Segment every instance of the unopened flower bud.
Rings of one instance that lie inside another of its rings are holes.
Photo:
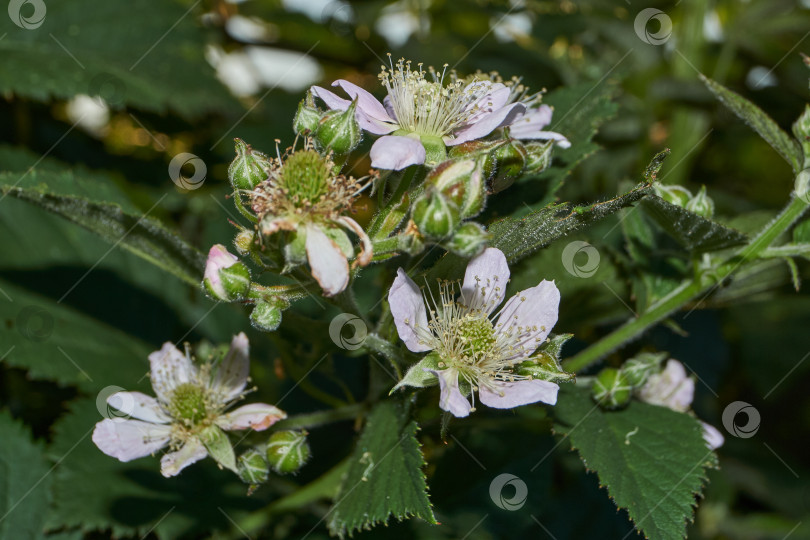
[[[591,389],[593,398],[602,407],[606,409],[614,409],[619,408],[627,404],[630,400],[632,387],[628,382],[625,376],[620,370],[613,368],[604,368],[597,376]]]
[[[359,145],[362,133],[355,116],[357,104],[356,100],[344,111],[335,109],[326,112],[320,121],[315,131],[314,139],[320,150],[330,150],[339,155],[347,154]]]
[[[450,236],[458,225],[460,219],[458,207],[447,197],[436,189],[431,189],[414,202],[412,210],[412,218],[417,227],[422,233],[431,238],[440,239]]]
[[[552,150],[554,146],[554,141],[546,142],[531,141],[524,144],[527,153],[526,158],[526,164],[525,173],[535,175],[545,170],[550,165],[552,156]]]
[[[460,217],[464,219],[472,217],[480,212],[483,208],[486,197],[481,167],[474,159],[467,158],[465,159],[449,160],[445,161],[433,169],[426,179],[425,184],[433,186],[448,198],[459,209]]]
[[[810,105],[806,105],[805,111],[792,126],[793,132],[802,147],[805,158],[805,168],[810,164]]]
[[[484,171],[485,175],[488,179],[488,189],[490,193],[497,193],[504,190],[513,184],[516,179],[522,174],[526,166],[527,151],[524,145],[518,140],[511,139],[506,141],[501,145],[494,149],[489,155],[484,165]]]
[[[482,225],[474,222],[466,222],[459,226],[446,246],[449,250],[458,255],[467,258],[476,256],[485,248],[490,238],[489,234]]]
[[[247,256],[252,250],[255,243],[255,231],[248,229],[244,229],[238,233],[234,239],[233,243],[236,250],[241,256]]]
[[[208,295],[215,300],[226,302],[233,302],[243,299],[249,291],[251,280],[248,268],[235,256],[228,252],[226,248],[220,244],[216,244],[210,249],[204,273],[203,286]]]
[[[692,198],[691,192],[687,189],[679,185],[664,185],[657,182],[654,186],[655,194],[671,204],[682,207],[686,207],[686,206]]]
[[[810,203],[810,168],[809,168],[802,171],[796,176],[794,188],[795,196],[808,203]]]
[[[690,199],[685,208],[690,211],[695,213],[705,218],[709,219],[713,216],[715,208],[713,200],[707,195],[705,185],[703,185],[697,195]]]
[[[656,373],[660,370],[661,361],[666,357],[666,353],[641,353],[627,361],[622,365],[621,370],[625,377],[629,385],[635,388],[642,386],[647,380],[651,374]]]
[[[279,474],[286,474],[295,472],[301,468],[307,461],[311,455],[311,451],[306,438],[306,432],[300,431],[280,431],[271,435],[266,448],[266,454],[267,460],[271,467]]]
[[[412,219],[410,220],[405,230],[397,236],[397,249],[403,251],[412,256],[419,254],[424,250],[425,244],[423,236],[416,226]]]
[[[267,481],[269,474],[269,465],[264,455],[260,452],[254,449],[249,449],[238,457],[237,462],[237,471],[239,476],[242,481],[248,484],[253,485],[261,484]]]
[[[280,325],[282,318],[282,307],[279,302],[267,301],[258,301],[250,314],[250,320],[253,327],[261,331],[268,332],[275,331]]]
[[[294,118],[293,125],[294,131],[298,134],[303,135],[307,135],[315,132],[318,127],[322,114],[320,110],[315,107],[314,100],[311,92],[307,92],[306,98],[299,103],[298,109]]]
[[[244,189],[249,190],[254,188],[258,184],[268,178],[267,170],[271,167],[271,161],[264,153],[253,150],[250,146],[239,138],[235,139],[236,147],[236,156],[228,168],[228,177],[231,184],[234,189]]]

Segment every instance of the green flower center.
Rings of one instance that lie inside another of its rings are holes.
[[[188,421],[191,424],[197,424],[207,416],[206,404],[206,396],[203,388],[193,383],[184,383],[175,388],[170,403],[170,411],[174,417]]]
[[[329,180],[332,175],[330,161],[313,150],[305,150],[292,153],[285,161],[280,176],[279,185],[287,192],[290,199],[295,202],[307,201],[315,204],[318,200],[329,191]]]
[[[471,358],[478,356],[492,349],[496,341],[493,325],[487,317],[465,317],[458,322],[458,335],[462,344],[461,350],[464,355]]]

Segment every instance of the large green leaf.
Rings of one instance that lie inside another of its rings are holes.
[[[41,446],[32,442],[28,430],[19,422],[13,419],[7,411],[1,411],[0,416],[0,432],[2,436],[0,447],[0,539],[30,540],[43,538],[44,523],[50,497],[50,485],[49,468]]]
[[[747,237],[740,232],[703,217],[676,205],[670,203],[655,195],[651,195],[644,200],[641,205],[657,223],[679,243],[688,250],[698,252],[714,251],[743,244],[747,241]]]
[[[196,21],[203,8],[198,3],[145,0],[98,2],[90,0],[74,0],[69,2],[18,2],[22,14],[35,26],[36,5],[42,6],[42,23],[39,27],[24,29],[15,24],[11,18],[16,12],[0,17],[0,53],[4,59],[0,66],[0,93],[11,93],[39,100],[68,99],[78,94],[100,95],[113,107],[128,105],[163,114],[168,108],[188,117],[197,117],[207,112],[235,107],[236,102],[216,79],[213,68],[204,60],[205,34]],[[113,21],[126,21],[118,25]]]
[[[634,401],[625,409],[618,411],[606,411],[594,404],[587,389],[563,386],[555,412],[556,418],[555,431],[567,437],[589,470],[595,471],[618,507],[626,508],[636,527],[652,540],[679,540],[685,537],[686,523],[692,519],[696,495],[701,492],[705,478],[705,468],[716,465],[716,456],[704,444],[700,423],[692,416],[665,408]]]
[[[726,88],[720,84],[702,75],[701,79],[713,94],[736,115],[745,122],[755,131],[791,165],[795,172],[801,171],[803,160],[802,151],[798,143],[776,124],[777,123],[758,107],[738,94]]]
[[[417,516],[430,523],[436,523],[428,497],[425,477],[422,471],[424,460],[415,434],[418,428],[414,421],[409,421],[405,408],[398,402],[387,401],[379,403],[369,416],[366,426],[349,461],[349,467],[328,518],[328,530],[342,538],[364,529],[370,529],[374,524],[387,522],[391,515],[401,520],[410,516]]]

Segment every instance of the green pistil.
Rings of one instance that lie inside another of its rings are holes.
[[[458,334],[463,344],[462,351],[465,356],[472,357],[479,355],[491,349],[496,342],[493,325],[487,317],[470,317],[459,320]]]
[[[298,202],[308,201],[312,203],[318,202],[322,196],[328,192],[331,167],[328,160],[313,150],[306,150],[293,153],[287,157],[281,170],[280,183],[281,187],[287,191],[291,200]]]
[[[170,404],[171,413],[176,418],[182,419],[193,425],[198,423],[207,416],[205,393],[203,388],[192,383],[185,383],[178,386],[173,392]]]

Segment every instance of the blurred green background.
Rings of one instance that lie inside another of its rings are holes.
[[[722,107],[696,78],[701,71],[759,105],[787,130],[808,101],[808,70],[798,53],[810,49],[810,3],[804,0],[640,2],[448,1],[266,1],[222,2],[46,0],[45,18],[37,21],[37,2],[17,3],[25,20],[0,15],[0,172],[34,182],[42,171],[93,179],[86,194],[149,213],[201,250],[230,240],[235,232],[228,219],[245,224],[229,202],[226,172],[236,136],[267,152],[293,142],[292,117],[307,87],[345,77],[381,95],[376,75],[387,54],[465,72],[498,70],[503,77],[519,76],[534,90],[583,85],[581,108],[599,96],[611,95],[617,110],[600,128],[592,154],[575,168],[558,195],[560,199],[587,203],[615,195],[626,180],[638,181],[650,157],[667,146],[673,151],[658,178],[696,190],[706,184],[723,221],[760,209],[763,222],[784,204],[792,187],[790,167],[748,128]],[[27,497],[49,508],[31,521],[30,538],[40,538],[43,522],[51,538],[160,537],[240,537],[242,526],[255,538],[325,538],[326,501],[271,515],[261,509],[329,470],[351,449],[356,432],[351,421],[311,430],[314,459],[297,477],[275,480],[248,498],[242,485],[207,462],[170,481],[160,478],[154,458],[122,465],[96,451],[86,434],[98,417],[95,395],[110,384],[145,391],[146,354],[165,341],[224,341],[247,326],[247,313],[237,306],[215,306],[195,289],[78,227],[18,199],[0,200],[0,407],[32,431],[40,462],[0,462],[12,502],[43,477]],[[717,295],[698,310],[675,318],[684,333],[664,324],[606,361],[615,364],[641,348],[667,350],[699,376],[695,409],[701,418],[720,428],[722,408],[736,399],[752,403],[763,416],[760,431],[750,440],[728,436],[690,532],[690,538],[765,539],[810,538],[810,462],[807,451],[810,296],[793,291],[786,266],[769,264],[748,276],[737,294]],[[629,538],[633,527],[564,443],[558,446],[541,411],[525,407],[507,419],[483,412],[455,425],[446,444],[440,440],[438,415],[420,418],[431,495],[440,526],[397,522],[357,536],[364,538]],[[324,305],[312,298],[287,311],[281,331],[268,335],[251,331],[256,400],[278,400],[328,351],[321,368],[285,398],[281,408],[296,414],[362,398],[368,383],[366,359],[336,355],[331,343],[312,342],[312,334],[327,335]],[[615,216],[580,234],[604,255],[596,279],[576,280],[562,269],[559,241],[512,272],[516,285],[555,278],[564,296],[557,331],[576,333],[566,357],[629,317],[630,277],[621,270],[622,233]],[[505,471],[526,480],[530,496],[521,511],[509,512],[494,506],[487,492],[491,479]],[[178,189],[167,174],[168,163],[180,152],[194,153],[205,163],[205,183],[191,191]],[[543,199],[544,185],[522,184],[502,193],[486,212],[484,222]],[[369,307],[385,292],[391,274],[369,270],[360,300]],[[638,13],[653,6],[671,22],[671,36],[659,19],[634,29]],[[361,175],[369,164],[361,157],[355,165]],[[368,200],[360,220],[374,209]],[[106,193],[90,192],[101,181]]]

